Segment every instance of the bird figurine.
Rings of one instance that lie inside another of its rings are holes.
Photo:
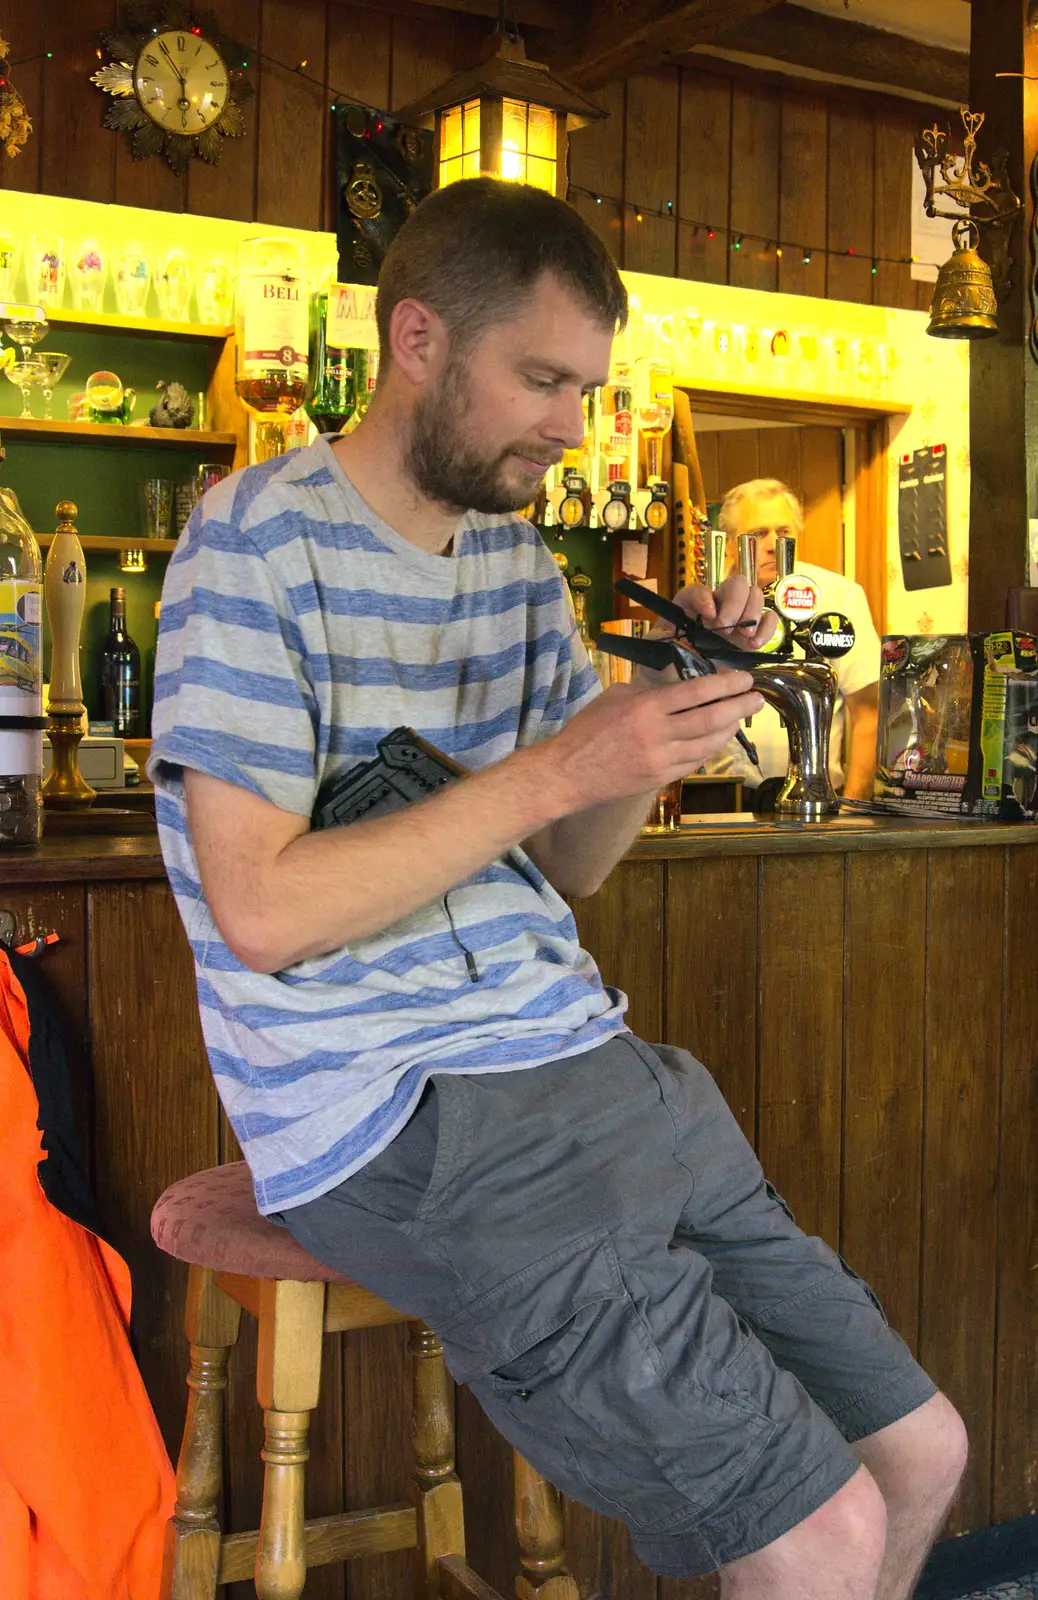
[[[191,426],[194,416],[194,404],[185,388],[178,382],[174,381],[167,384],[161,380],[158,386],[162,391],[160,398],[149,414],[149,420],[152,426],[160,428],[187,428]]]

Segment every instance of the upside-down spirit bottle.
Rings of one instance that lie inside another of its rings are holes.
[[[310,283],[305,271],[302,246],[296,241],[276,237],[245,240],[240,249],[235,386],[240,401],[257,418],[257,454],[261,461],[282,454],[286,447],[284,422],[302,406],[307,392]]]

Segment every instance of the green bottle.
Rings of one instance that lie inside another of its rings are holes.
[[[328,292],[325,288],[311,295],[309,310],[309,366],[307,398],[304,403],[308,415],[319,432],[325,434],[337,433],[348,424],[357,408],[357,397],[354,364],[355,351],[330,346],[327,342]]]

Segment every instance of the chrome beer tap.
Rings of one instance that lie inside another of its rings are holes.
[[[806,617],[804,626],[788,630],[781,649],[773,654],[739,650],[703,627],[678,606],[624,577],[615,586],[630,599],[674,625],[676,635],[670,640],[648,640],[603,633],[598,642],[602,650],[657,670],[674,664],[683,678],[716,669],[716,664],[750,672],[759,693],[780,715],[789,739],[789,761],[785,780],[774,802],[776,814],[809,822],[837,812],[840,806],[828,772],[829,743],[837,689],[835,674],[824,657],[825,641],[835,636],[832,617],[826,617],[824,631],[812,630]],[[810,660],[792,656],[794,641],[810,654]],[[848,645],[831,650],[842,655]]]

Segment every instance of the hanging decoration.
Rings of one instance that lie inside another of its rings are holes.
[[[346,283],[375,284],[387,249],[405,220],[433,187],[433,134],[404,124],[389,112],[357,104],[337,105],[332,108],[335,131],[339,280]]]
[[[7,156],[14,158],[24,146],[32,129],[32,124],[20,94],[7,75],[7,65],[10,47],[0,34],[0,141]]]

